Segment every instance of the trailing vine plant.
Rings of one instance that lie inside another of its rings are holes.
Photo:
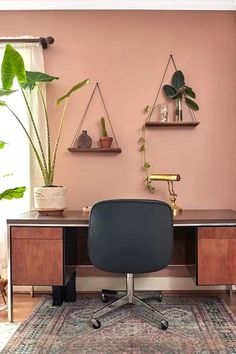
[[[142,153],[143,161],[142,167],[144,171],[145,175],[145,180],[144,178],[145,184],[145,186],[150,193],[154,193],[155,189],[153,185],[152,186],[152,182],[149,177],[149,170],[151,166],[151,165],[147,160],[146,140],[146,122],[149,120],[150,114],[148,114],[149,110],[150,107],[147,105],[144,110],[144,113],[148,115],[147,116],[142,127],[142,134],[138,142],[140,144],[139,151]]]

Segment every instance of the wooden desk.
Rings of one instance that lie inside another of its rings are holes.
[[[85,254],[85,246],[78,245],[78,239],[86,240],[89,221],[89,214],[78,211],[68,210],[61,216],[48,217],[39,215],[33,211],[20,215],[17,219],[7,219],[8,233],[8,314],[9,321],[13,321],[13,285],[49,285],[53,287],[54,304],[60,304],[62,300],[73,301],[75,294],[75,269],[77,264],[89,262],[88,258]],[[236,284],[236,212],[232,210],[184,210],[182,214],[174,218],[175,246],[172,262],[174,264],[196,265],[196,285],[231,285]]]

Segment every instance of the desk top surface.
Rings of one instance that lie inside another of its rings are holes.
[[[30,225],[67,226],[85,226],[85,227],[89,225],[89,213],[85,213],[80,210],[67,210],[60,216],[45,216],[39,215],[37,211],[31,211],[24,213],[20,215],[15,218],[9,218],[6,223],[11,226],[18,225],[26,226]],[[230,226],[236,226],[236,211],[228,209],[216,209],[214,210],[183,210],[182,214],[174,217],[174,226],[219,226],[223,225]]]

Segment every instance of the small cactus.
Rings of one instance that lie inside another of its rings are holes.
[[[106,129],[105,121],[104,117],[102,117],[100,118],[101,130],[101,136],[103,137],[107,137],[108,135]]]

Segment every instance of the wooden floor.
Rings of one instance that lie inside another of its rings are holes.
[[[14,294],[14,321],[19,322],[23,321],[25,319],[29,316],[33,309],[40,300],[43,294],[36,294],[35,297],[32,297],[28,294]],[[235,291],[231,297],[228,292],[210,292],[211,294],[223,296],[227,304],[236,317],[236,295]],[[205,295],[210,293],[208,292],[193,292],[167,291],[162,294],[180,294],[190,296],[200,296]],[[0,323],[6,322],[8,321],[7,316],[7,309],[0,311]],[[0,299],[0,306],[3,305],[1,297]]]

